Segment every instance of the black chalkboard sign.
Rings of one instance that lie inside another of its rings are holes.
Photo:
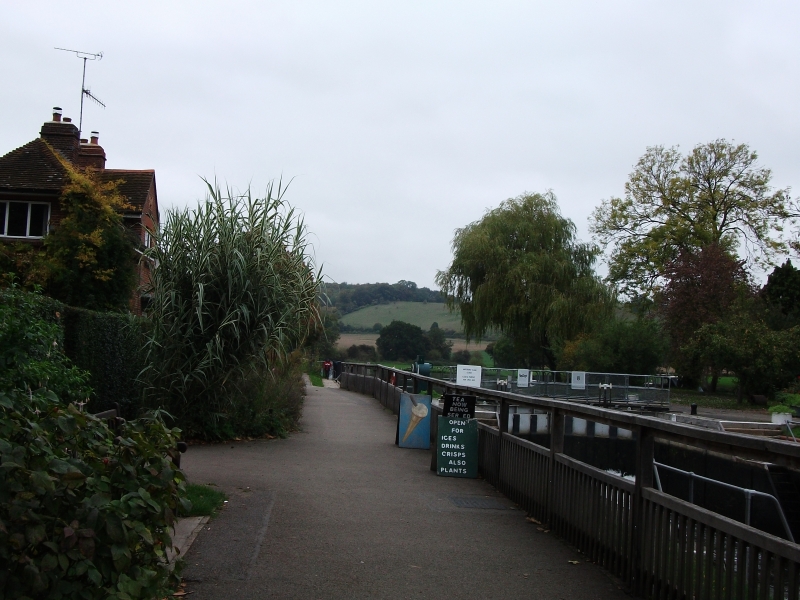
[[[475,417],[476,396],[472,395],[450,394],[444,394],[443,399],[443,412],[441,416],[465,419],[471,419]]]

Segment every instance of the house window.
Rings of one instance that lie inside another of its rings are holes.
[[[0,203],[0,235],[10,237],[33,238],[41,238],[45,236],[49,219],[50,204],[44,203],[4,201]]]

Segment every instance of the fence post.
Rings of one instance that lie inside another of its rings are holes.
[[[654,469],[654,447],[655,437],[653,431],[645,427],[640,427],[637,431],[634,496],[632,506],[632,518],[631,563],[629,571],[631,580],[631,587],[634,595],[642,595],[646,591],[642,589],[644,576],[642,558],[645,539],[649,533],[643,530],[645,522],[642,489],[653,487]]]
[[[555,525],[554,520],[555,513],[556,493],[556,455],[564,452],[564,429],[565,417],[562,411],[554,407],[551,412],[550,431],[550,447],[548,471],[547,509],[545,511],[551,528]]]

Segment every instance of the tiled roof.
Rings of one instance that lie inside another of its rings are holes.
[[[43,140],[39,138],[32,141],[0,158],[0,189],[28,191],[60,191],[66,182],[66,170],[60,162],[49,145]]]
[[[141,213],[148,196],[151,186],[154,186],[155,170],[135,170],[113,169],[106,169],[97,172],[97,175],[102,182],[117,181],[121,181],[118,188],[121,194],[125,196],[137,212]]]
[[[42,139],[38,138],[0,157],[0,191],[60,192],[67,182],[66,170],[50,145]],[[98,169],[95,173],[101,182],[120,181],[119,191],[135,209],[129,212],[141,214],[151,188],[155,188],[155,170]]]

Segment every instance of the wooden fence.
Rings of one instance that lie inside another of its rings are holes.
[[[345,363],[340,380],[341,388],[372,396],[397,414],[402,391],[418,392],[423,386],[441,393],[455,392],[476,394],[499,405],[498,427],[479,423],[479,473],[531,515],[623,581],[633,595],[644,598],[675,599],[800,600],[800,546],[656,490],[653,486],[654,445],[657,438],[738,458],[768,462],[800,470],[800,445],[766,438],[701,429],[661,419],[556,400],[464,387],[380,365]],[[632,431],[636,440],[635,481],[615,476],[564,454],[564,421],[567,415]],[[550,413],[549,449],[508,433],[509,405],[527,406]]]

